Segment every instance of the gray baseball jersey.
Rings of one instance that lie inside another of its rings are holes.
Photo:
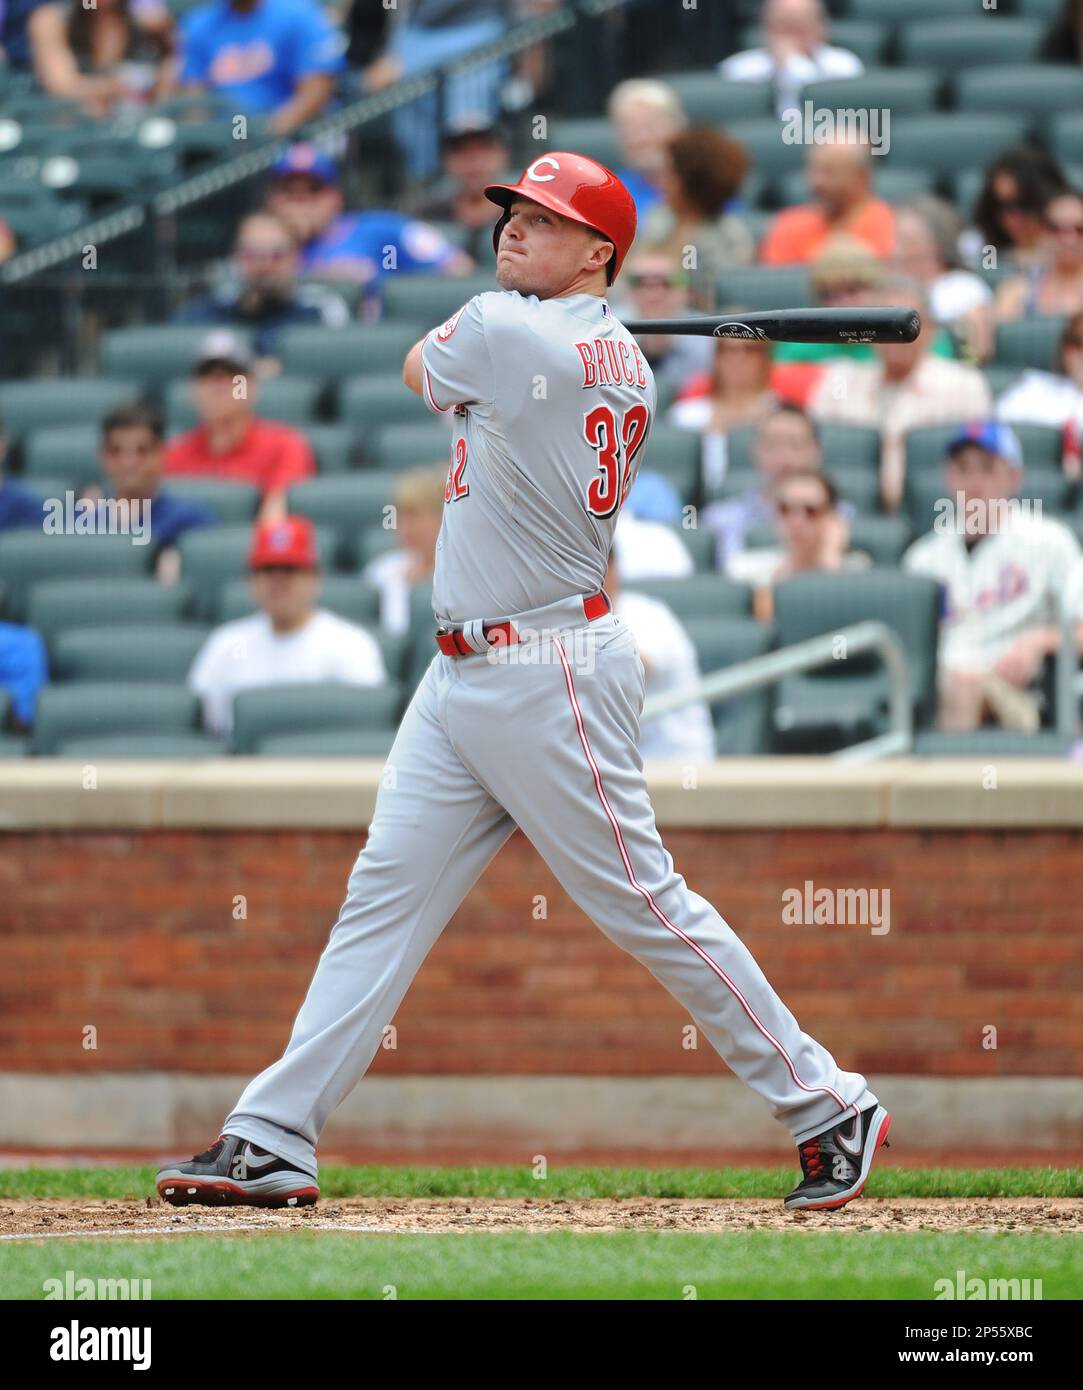
[[[551,300],[500,291],[478,294],[425,340],[422,359],[425,402],[436,412],[452,412],[454,435],[443,522],[437,545],[433,606],[438,619],[455,622],[510,615],[543,606],[572,594],[594,592],[602,587],[620,502],[634,479],[656,409],[655,378],[631,335],[615,318],[606,299],[586,293]]]

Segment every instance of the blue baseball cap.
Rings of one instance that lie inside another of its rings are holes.
[[[953,456],[962,447],[972,445],[1004,458],[1016,468],[1023,468],[1024,462],[1022,449],[1017,435],[1011,427],[999,421],[986,421],[968,424],[953,437],[948,446],[948,455]]]
[[[337,183],[339,176],[338,169],[334,160],[322,152],[312,143],[302,142],[291,145],[272,167],[272,173],[277,178],[300,174],[316,177],[328,183]]]

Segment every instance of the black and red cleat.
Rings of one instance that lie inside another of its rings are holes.
[[[238,1136],[223,1134],[209,1149],[186,1162],[162,1168],[157,1175],[156,1185],[160,1198],[173,1205],[251,1205],[265,1207],[294,1207],[312,1205],[319,1199],[319,1188],[315,1178],[290,1163]]]
[[[802,1182],[783,1200],[786,1209],[827,1210],[839,1208],[862,1194],[877,1149],[885,1143],[892,1119],[883,1107],[875,1105],[798,1145],[803,1175]]]

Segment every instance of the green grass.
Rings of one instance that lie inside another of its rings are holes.
[[[526,1163],[520,1167],[401,1167],[328,1165],[320,1170],[321,1195],[324,1199],[357,1196],[386,1197],[541,1197],[569,1199],[597,1197],[780,1198],[795,1184],[795,1166],[747,1169],[568,1167],[551,1166],[548,1177],[539,1181]],[[917,1169],[876,1166],[865,1193],[872,1197],[1083,1197],[1083,1169],[1026,1168],[988,1169]],[[46,1197],[139,1198],[154,1193],[154,1168],[133,1166],[106,1168],[35,1168],[0,1171],[0,1199]]]
[[[53,1241],[0,1248],[0,1287],[7,1299],[41,1299],[44,1281],[72,1270],[75,1278],[150,1279],[153,1300],[196,1298],[223,1299],[593,1299],[933,1299],[936,1281],[966,1270],[966,1277],[1042,1279],[1044,1300],[1083,1297],[1083,1238],[1043,1234],[819,1234],[762,1232],[707,1235],[657,1232],[599,1234],[541,1233],[367,1236],[306,1232],[234,1237],[180,1236],[166,1240]]]

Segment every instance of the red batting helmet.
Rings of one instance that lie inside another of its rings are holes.
[[[585,156],[563,151],[541,154],[525,169],[517,184],[496,184],[485,187],[485,195],[505,211],[494,227],[493,242],[495,249],[508,218],[511,201],[518,197],[532,200],[567,218],[594,229],[614,243],[615,251],[607,265],[607,283],[612,284],[634,239],[637,219],[634,201],[621,180],[608,168]]]

